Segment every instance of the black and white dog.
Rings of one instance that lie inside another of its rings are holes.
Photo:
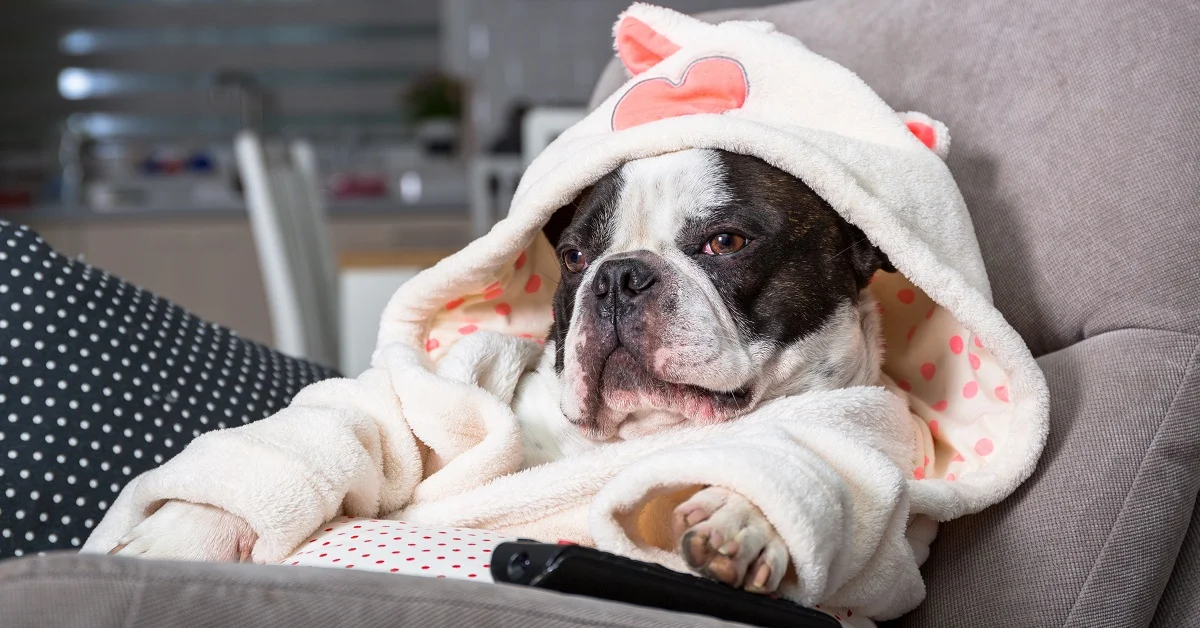
[[[523,378],[513,405],[524,431],[527,468],[614,440],[627,440],[679,426],[731,421],[771,399],[804,392],[876,384],[883,355],[878,312],[865,286],[877,269],[892,270],[883,254],[804,183],[756,158],[715,150],[694,149],[632,161],[602,178],[556,214],[544,230],[560,258],[562,280],[554,297],[554,323],[540,367]],[[759,510],[742,496],[712,486],[695,493],[675,510],[674,528],[681,554],[697,572],[756,593],[775,591],[790,566],[786,546]],[[132,531],[114,552],[159,557],[199,557],[212,561],[245,558],[256,537],[246,522],[213,507],[171,501]]]

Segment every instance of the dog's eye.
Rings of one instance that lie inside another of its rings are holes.
[[[711,237],[704,248],[703,253],[710,255],[726,255],[738,252],[745,247],[748,241],[745,237],[737,234],[729,233],[721,233]]]
[[[587,266],[587,260],[585,255],[579,249],[568,249],[562,253],[561,257],[564,266],[570,273],[578,273],[583,271]]]

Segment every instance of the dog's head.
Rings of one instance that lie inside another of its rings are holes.
[[[544,230],[559,255],[562,279],[553,300],[555,321],[551,333],[562,390],[561,408],[567,417],[593,439],[630,438],[684,422],[703,424],[730,420],[772,397],[871,382],[879,365],[874,304],[864,304],[867,282],[876,269],[891,269],[884,255],[804,183],[758,159],[722,151],[696,149],[632,161],[605,176],[556,213]]]

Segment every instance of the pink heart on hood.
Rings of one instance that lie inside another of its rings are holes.
[[[717,114],[742,107],[745,103],[748,91],[748,82],[743,67],[738,62],[726,57],[710,57],[694,61],[685,71],[682,79],[677,83],[661,77],[644,80],[629,89],[615,107],[612,120],[612,128],[619,131],[658,120],[686,115],[710,113]]]

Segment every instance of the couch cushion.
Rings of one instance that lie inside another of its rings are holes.
[[[980,513],[944,524],[923,571],[929,592],[923,605],[895,624],[901,626],[1125,626],[1148,626],[1169,578],[1189,523],[1200,484],[1200,338],[1173,332],[1129,330],[1105,333],[1039,359],[1051,391],[1051,433],[1037,472],[1006,501]]]
[[[1172,628],[1182,626],[1200,626],[1200,503],[1194,506],[1189,530],[1175,564],[1174,570],[1156,612],[1152,625],[1156,628]]]
[[[1200,110],[1200,16],[1193,0],[1135,3],[1118,0],[987,0],[972,2],[949,0],[816,0],[706,15],[706,19],[764,19],[801,38],[810,48],[853,69],[897,110],[920,110],[947,123],[953,136],[949,162],[971,210],[998,306],[1038,356],[1109,330],[1139,326],[1192,333],[1200,331]],[[611,93],[622,74],[612,65],[596,90],[599,97]]]
[[[22,559],[0,562],[0,627],[31,628],[51,625],[62,628],[156,628],[164,626],[271,626],[477,628],[520,626],[524,628],[733,628],[739,625],[708,618],[617,604],[522,587],[304,567],[213,564],[156,561],[100,556],[59,554],[37,559]]]

